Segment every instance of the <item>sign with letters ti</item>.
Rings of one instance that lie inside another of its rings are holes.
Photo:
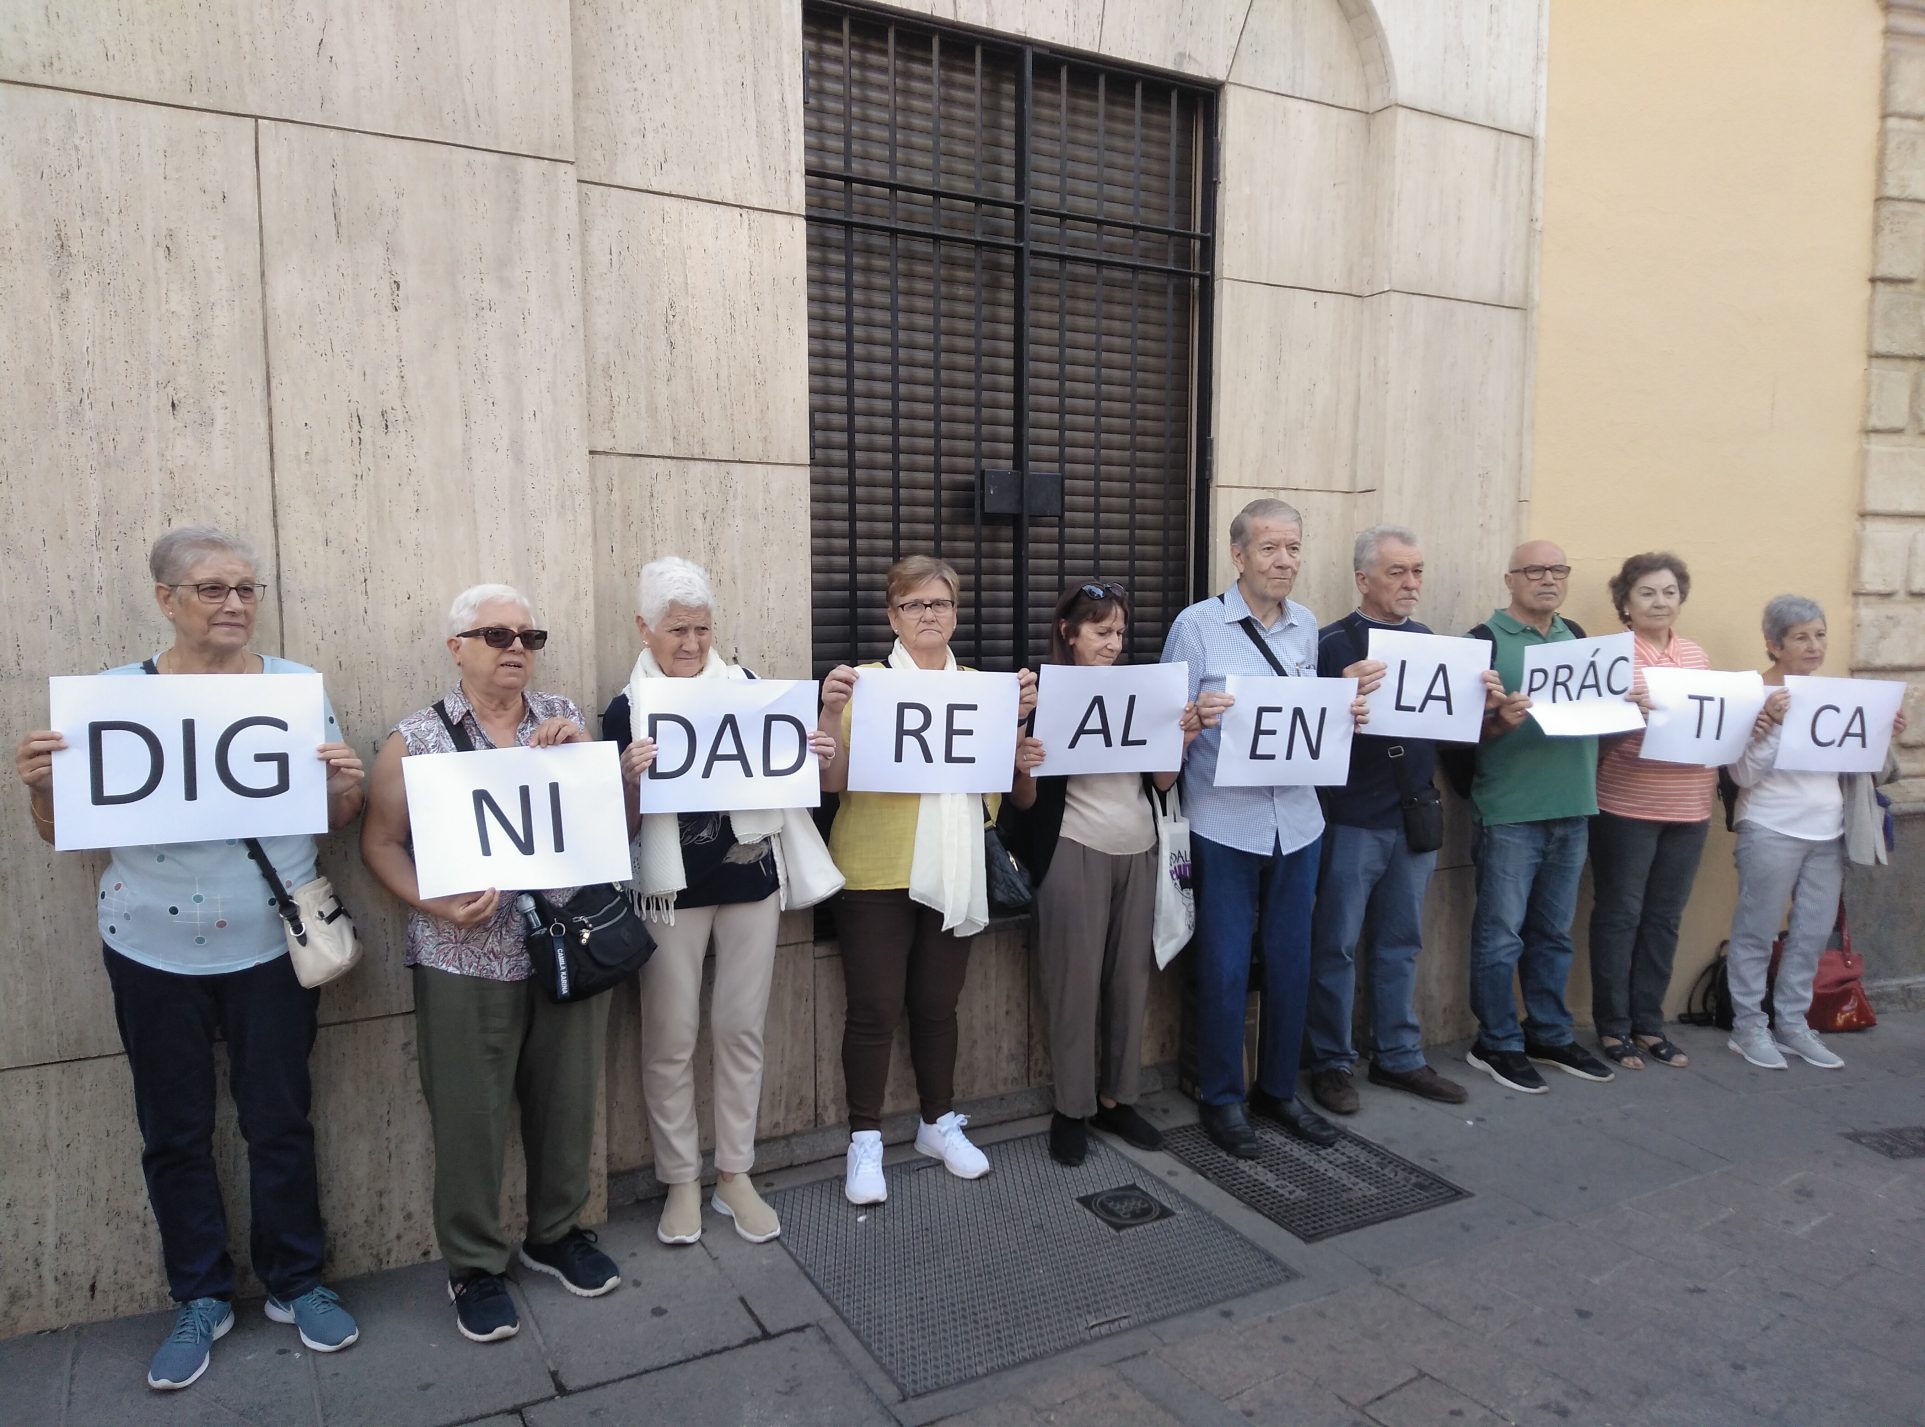
[[[57,676],[49,679],[50,724],[69,744],[51,759],[57,847],[61,850],[321,833],[328,831],[326,768],[315,752],[327,738],[323,681],[319,674]]]
[[[1350,706],[1357,696],[1356,678],[1246,676],[1228,675],[1225,690],[1236,701],[1223,715],[1214,786],[1339,786],[1347,780],[1354,727]]]
[[[859,670],[851,701],[849,787],[851,791],[908,793],[981,793],[1009,791],[1013,781],[1019,687],[1015,674],[863,668]]]
[[[655,740],[658,754],[640,784],[640,808],[645,813],[729,811],[739,809],[812,808],[820,803],[819,766],[807,743],[817,719],[817,684],[813,681],[709,679],[644,679],[630,685],[632,734]]]
[[[1491,661],[1491,645],[1485,640],[1371,628],[1367,656],[1388,666],[1381,685],[1366,697],[1369,707],[1368,734],[1391,737],[1474,743],[1480,739],[1487,692],[1482,678]]]
[[[1901,681],[1786,675],[1785,686],[1790,692],[1775,765],[1778,770],[1877,773],[1884,768],[1894,725],[1907,685]]]
[[[521,746],[405,757],[402,766],[419,889],[424,899],[488,889],[536,890],[630,879],[631,865],[623,789],[615,743],[606,741],[535,748]]]
[[[1736,760],[1742,753],[1768,693],[1757,671],[1723,672],[1652,666],[1643,672],[1653,706],[1641,744],[1640,756],[1646,760],[1719,768]]]
[[[1187,698],[1188,665],[1179,663],[1103,667],[1048,664],[1040,669],[1034,733],[1045,750],[1045,760],[1035,771],[1043,775],[1132,772],[1175,772],[1181,767],[1183,743],[1180,721]]]
[[[1621,634],[1525,646],[1522,690],[1531,700],[1530,714],[1547,737],[1592,736],[1634,731],[1644,726],[1640,709],[1626,698],[1634,683],[1634,636],[1628,631]]]

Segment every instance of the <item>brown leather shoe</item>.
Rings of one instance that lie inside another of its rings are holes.
[[[1468,1093],[1463,1086],[1443,1076],[1426,1064],[1410,1072],[1391,1072],[1372,1060],[1367,1075],[1371,1083],[1403,1090],[1425,1099],[1448,1104],[1462,1104],[1468,1099]]]
[[[1342,1115],[1354,1115],[1359,1107],[1359,1098],[1349,1070],[1324,1070],[1313,1072],[1310,1077],[1311,1094],[1318,1104],[1331,1113]]]

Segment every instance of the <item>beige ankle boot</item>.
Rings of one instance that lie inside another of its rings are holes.
[[[657,1236],[665,1245],[684,1245],[697,1243],[701,1236],[701,1186],[696,1182],[670,1185],[657,1229]]]
[[[737,1233],[749,1242],[760,1243],[776,1238],[781,1232],[779,1218],[757,1192],[746,1174],[740,1174],[729,1180],[718,1179],[714,1193],[713,1203],[716,1210],[733,1221]]]

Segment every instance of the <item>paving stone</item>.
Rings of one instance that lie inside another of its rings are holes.
[[[1475,1197],[1422,1213],[1359,1230],[1327,1241],[1329,1246],[1369,1268],[1381,1272],[1393,1272],[1433,1260],[1484,1249],[1516,1232],[1548,1222],[1548,1218],[1501,1191],[1475,1190]]]
[[[760,1245],[748,1243],[732,1230],[711,1225],[711,1231],[704,1234],[702,1245],[724,1277],[767,1333],[779,1334],[833,1317],[833,1309],[820,1295],[779,1240]]]
[[[72,1391],[65,1420],[73,1424],[141,1423],[259,1423],[318,1424],[311,1359],[318,1357],[302,1347],[293,1328],[270,1323],[262,1316],[260,1299],[236,1302],[234,1327],[214,1345],[208,1371],[188,1390],[158,1394],[145,1385],[149,1360],[174,1324],[173,1310],[90,1325],[79,1330],[72,1366]],[[345,1357],[362,1352],[363,1343],[334,1356]]]
[[[0,1382],[6,1385],[0,1396],[0,1427],[30,1424],[59,1424],[66,1398],[71,1361],[78,1342],[78,1331],[72,1329],[27,1335],[0,1342]]]
[[[1067,1400],[1037,1411],[1039,1421],[1052,1427],[1113,1427],[1120,1423],[1140,1424],[1144,1427],[1184,1427],[1182,1420],[1157,1405],[1130,1384],[1118,1378],[1110,1378]]]
[[[1454,1259],[1425,1265],[1406,1273],[1387,1277],[1387,1285],[1462,1327],[1488,1333],[1500,1331],[1533,1311],[1533,1302],[1493,1279],[1505,1276],[1494,1266]]]
[[[1226,1407],[1257,1427],[1369,1427],[1368,1418],[1336,1396],[1297,1374],[1285,1372],[1247,1389],[1228,1399]]]
[[[1387,1427],[1432,1427],[1447,1422],[1452,1427],[1506,1427],[1502,1420],[1469,1398],[1433,1378],[1420,1377],[1393,1392],[1369,1404],[1365,1410],[1370,1419]]]
[[[1821,1384],[1829,1400],[1847,1398],[1881,1417],[1861,1417],[1861,1421],[1891,1420],[1913,1423],[1925,1417],[1925,1376],[1921,1376],[1916,1362],[1901,1364],[1864,1350],[1854,1342],[1854,1324],[1842,1318],[1814,1321],[1784,1321],[1759,1336],[1752,1348],[1753,1355],[1784,1382],[1810,1387]],[[1762,1411],[1776,1410],[1769,1396],[1769,1380],[1757,1384],[1768,1391],[1738,1393]]]

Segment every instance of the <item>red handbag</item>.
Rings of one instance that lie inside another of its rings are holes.
[[[1832,937],[1821,955],[1815,974],[1811,1001],[1806,1020],[1811,1029],[1822,1033],[1857,1031],[1876,1026],[1877,1018],[1863,984],[1864,961],[1853,949],[1844,903],[1841,897]],[[1787,937],[1781,933],[1774,942],[1767,981],[1774,984]]]

